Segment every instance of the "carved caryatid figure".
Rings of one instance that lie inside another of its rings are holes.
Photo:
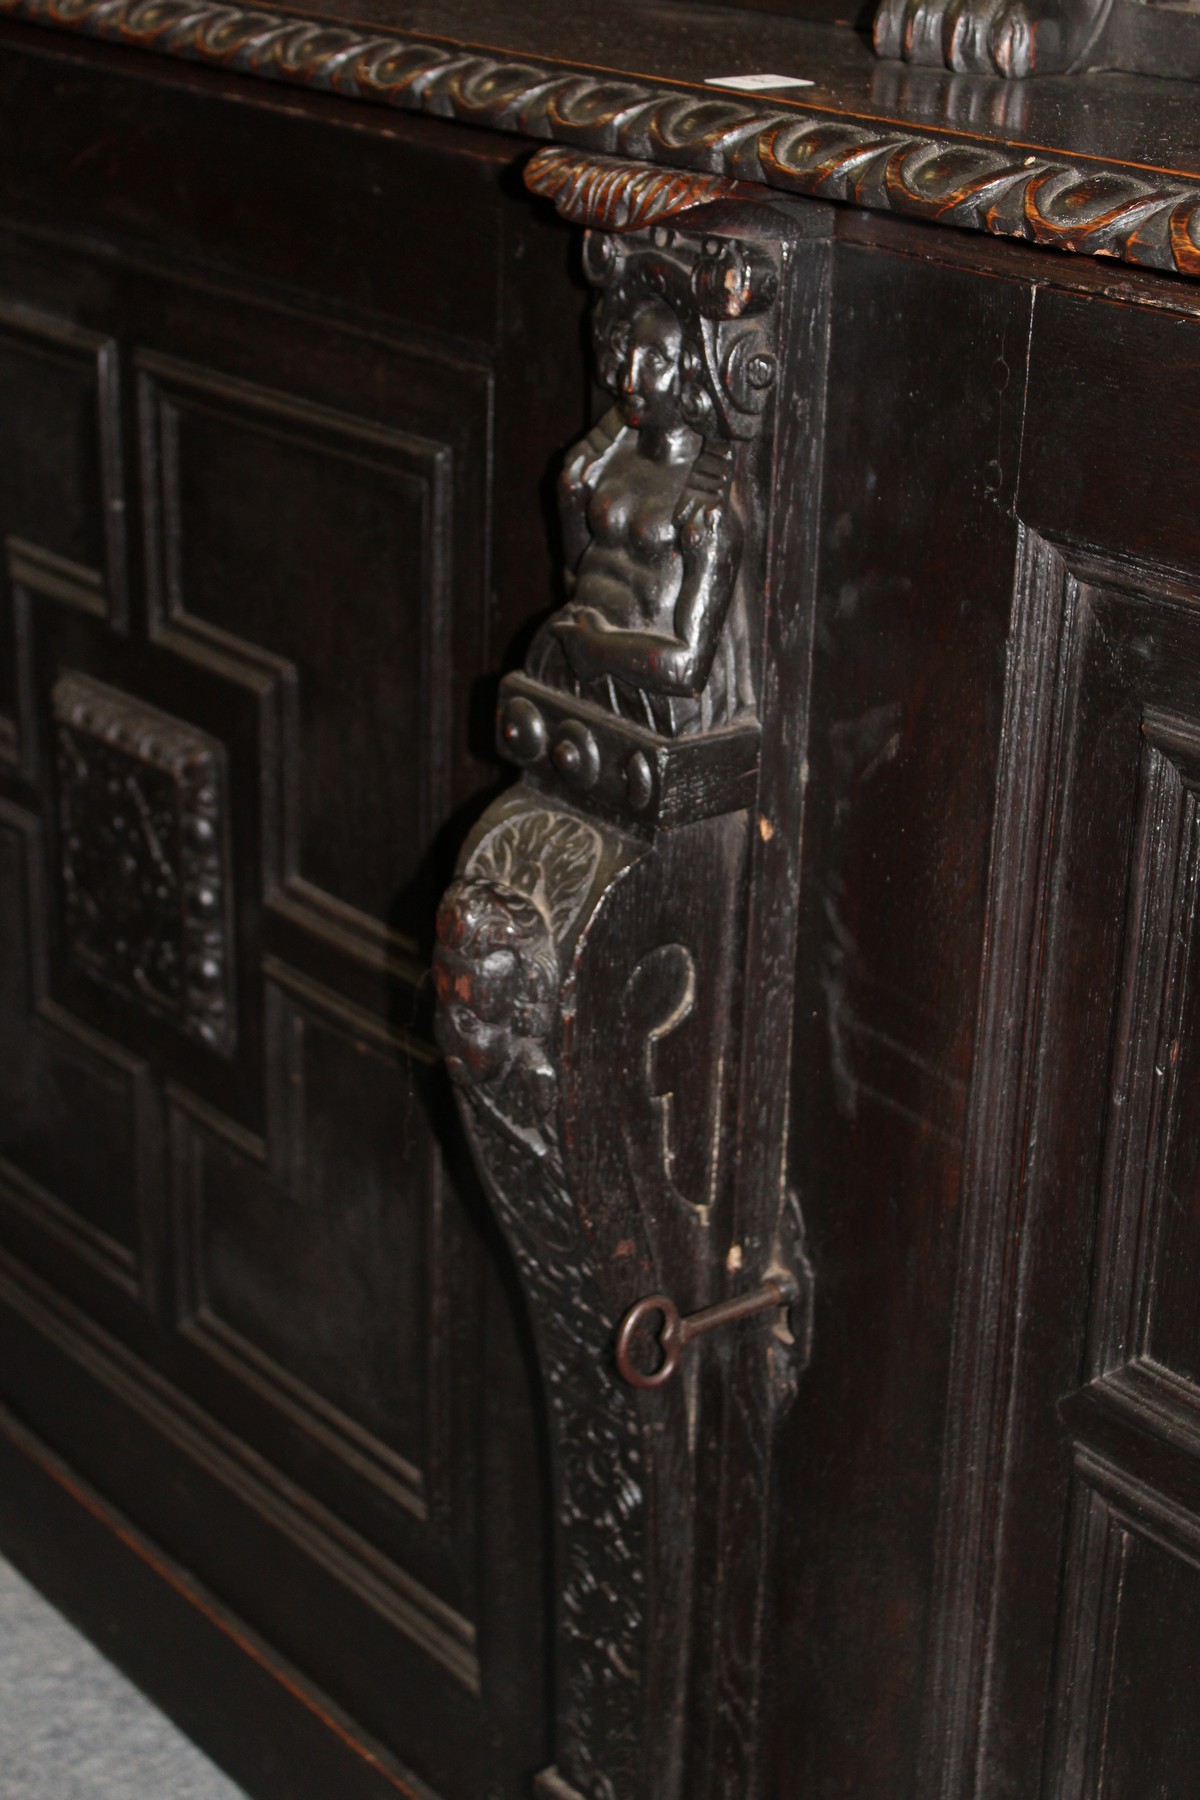
[[[625,251],[610,237],[589,236],[585,267],[601,288],[594,315],[598,373],[618,402],[567,456],[559,484],[569,602],[545,627],[530,659],[530,673],[667,736],[676,736],[728,722],[754,710],[744,608],[737,588],[746,528],[739,508],[735,447],[712,317],[753,310],[762,293],[752,295],[753,271],[726,246],[690,263],[665,230],[656,242]],[[765,359],[748,377],[751,392],[756,371],[768,386],[773,370]]]
[[[540,1800],[679,1800],[688,1789],[687,1709],[695,1648],[689,1633],[698,1477],[684,1385],[653,1391],[633,1384],[614,1359],[618,1330],[630,1307],[666,1284],[691,1308],[720,1291],[728,1269],[710,1243],[733,1234],[734,1165],[722,1152],[740,1018],[730,992],[739,955],[740,898],[759,763],[756,658],[762,654],[772,411],[786,221],[730,201],[729,183],[716,182],[691,230],[655,220],[626,233],[592,229],[584,242],[599,378],[616,402],[566,458],[560,482],[567,602],[538,632],[525,668],[501,682],[497,742],[524,774],[473,829],[438,913],[434,972],[439,1004],[436,1028],[472,1149],[527,1295],[548,1404],[556,1510],[555,1755],[533,1786]],[[642,175],[554,150],[534,159],[526,178],[601,224]],[[667,1105],[708,1150],[690,1194],[671,1179]],[[662,1039],[695,1013],[706,1054],[672,1062],[669,1094],[660,1093],[654,1059]],[[743,1385],[768,1431],[777,1387],[767,1353]],[[765,1257],[776,1235],[771,1221],[745,1238]]]

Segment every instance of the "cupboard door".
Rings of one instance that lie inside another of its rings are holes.
[[[184,81],[173,89],[104,74],[84,62],[63,71],[56,148],[39,139],[24,198],[9,174],[0,293],[0,1370],[6,1466],[42,1472],[6,1481],[5,1541],[53,1587],[57,1579],[15,1493],[85,1492],[88,1512],[207,1616],[224,1619],[237,1699],[203,1689],[200,1623],[175,1643],[143,1599],[109,1607],[110,1643],[255,1792],[509,1796],[542,1761],[544,1521],[537,1410],[506,1266],[458,1143],[429,1026],[426,935],[440,873],[438,833],[489,774],[470,735],[476,686],[501,656],[509,617],[527,612],[545,551],[533,495],[543,467],[576,425],[576,319],[537,298],[567,277],[565,239],[501,197],[511,146],[386,121],[369,141],[352,107],[318,121],[273,98],[252,110]],[[201,176],[238,179],[304,227],[307,183],[374,179],[390,233],[419,240],[430,289],[394,281],[391,241],[361,244],[352,284],[326,267],[327,246],[248,236]],[[75,137],[92,127],[158,151],[99,205],[100,248],[71,236]],[[57,165],[63,235],[50,244],[19,216]],[[571,372],[547,380],[537,421],[514,414],[530,357]],[[31,137],[42,90],[16,78],[5,130]],[[454,298],[462,231],[474,239],[471,294]],[[269,1725],[252,1693],[264,1669],[282,1697]],[[153,235],[131,246],[116,228],[133,220]],[[492,465],[497,430],[511,434],[504,468]],[[438,235],[433,188],[454,224]]]
[[[951,1445],[988,1500],[943,1535],[944,1572],[962,1655],[956,1695],[940,1709],[944,1735],[926,1747],[939,1794],[1043,1794],[1046,1800],[1130,1800],[1190,1793],[1199,1749],[1196,1660],[1200,1614],[1200,1337],[1194,1293],[1200,1246],[1195,1198],[1200,1166],[1197,892],[1200,761],[1200,564],[1184,473],[1200,364],[1200,328],[1131,308],[1051,293],[1036,299],[1018,512],[1024,524],[989,899],[993,938],[1011,947],[1005,1005],[991,1012],[972,1091],[996,1096],[991,1118],[1012,1123],[988,1159],[989,1183],[972,1191],[975,1314],[960,1309],[956,1345],[963,1409]]]

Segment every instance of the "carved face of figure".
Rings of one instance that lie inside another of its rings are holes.
[[[662,301],[646,300],[613,333],[613,348],[618,359],[617,394],[627,424],[632,428],[673,429],[683,421],[680,404],[683,333],[674,311]]]
[[[439,1005],[434,1032],[452,1078],[468,1086],[502,1078],[512,1065],[515,1048],[512,1025],[518,986],[517,960],[509,951],[498,950],[476,961],[439,946],[432,971]]]
[[[548,927],[538,908],[525,896],[496,882],[459,880],[449,888],[438,911],[433,973],[439,1003],[434,1032],[452,1078],[466,1087],[502,1081],[519,1061],[542,1061],[541,1045],[549,1034],[556,965]]]

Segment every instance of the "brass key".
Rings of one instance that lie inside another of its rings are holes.
[[[615,1354],[618,1371],[627,1384],[649,1390],[663,1385],[677,1370],[684,1348],[694,1339],[720,1327],[790,1305],[797,1297],[796,1284],[786,1277],[765,1280],[760,1287],[744,1295],[719,1302],[682,1317],[673,1301],[665,1294],[655,1294],[638,1301],[627,1311],[617,1334]],[[661,1315],[661,1326],[649,1336],[658,1343],[662,1353],[661,1365],[649,1374],[638,1368],[632,1357],[633,1345],[653,1315]]]

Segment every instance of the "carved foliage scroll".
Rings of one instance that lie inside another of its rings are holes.
[[[556,146],[538,152],[526,170],[526,183],[530,190],[552,200],[560,214],[575,223],[617,232],[641,229],[710,202],[755,194],[755,187],[723,176],[636,164],[622,159],[599,157]]]
[[[58,771],[63,909],[68,952],[75,965],[212,1049],[226,1054],[233,1048],[232,957],[227,918],[228,892],[223,758],[219,746],[200,732],[90,678],[72,672],[61,677],[52,694]]]
[[[560,1630],[558,1664],[561,1773],[586,1800],[608,1800],[635,1791],[645,1627],[645,1498],[639,1428],[633,1398],[597,1349],[616,1328],[569,1185],[558,1118],[559,1003],[574,940],[594,901],[593,889],[621,863],[619,837],[582,820],[535,805],[515,807],[484,831],[442,903],[438,920],[438,1038],[462,1094],[468,1131],[530,1303],[554,1427]]]

